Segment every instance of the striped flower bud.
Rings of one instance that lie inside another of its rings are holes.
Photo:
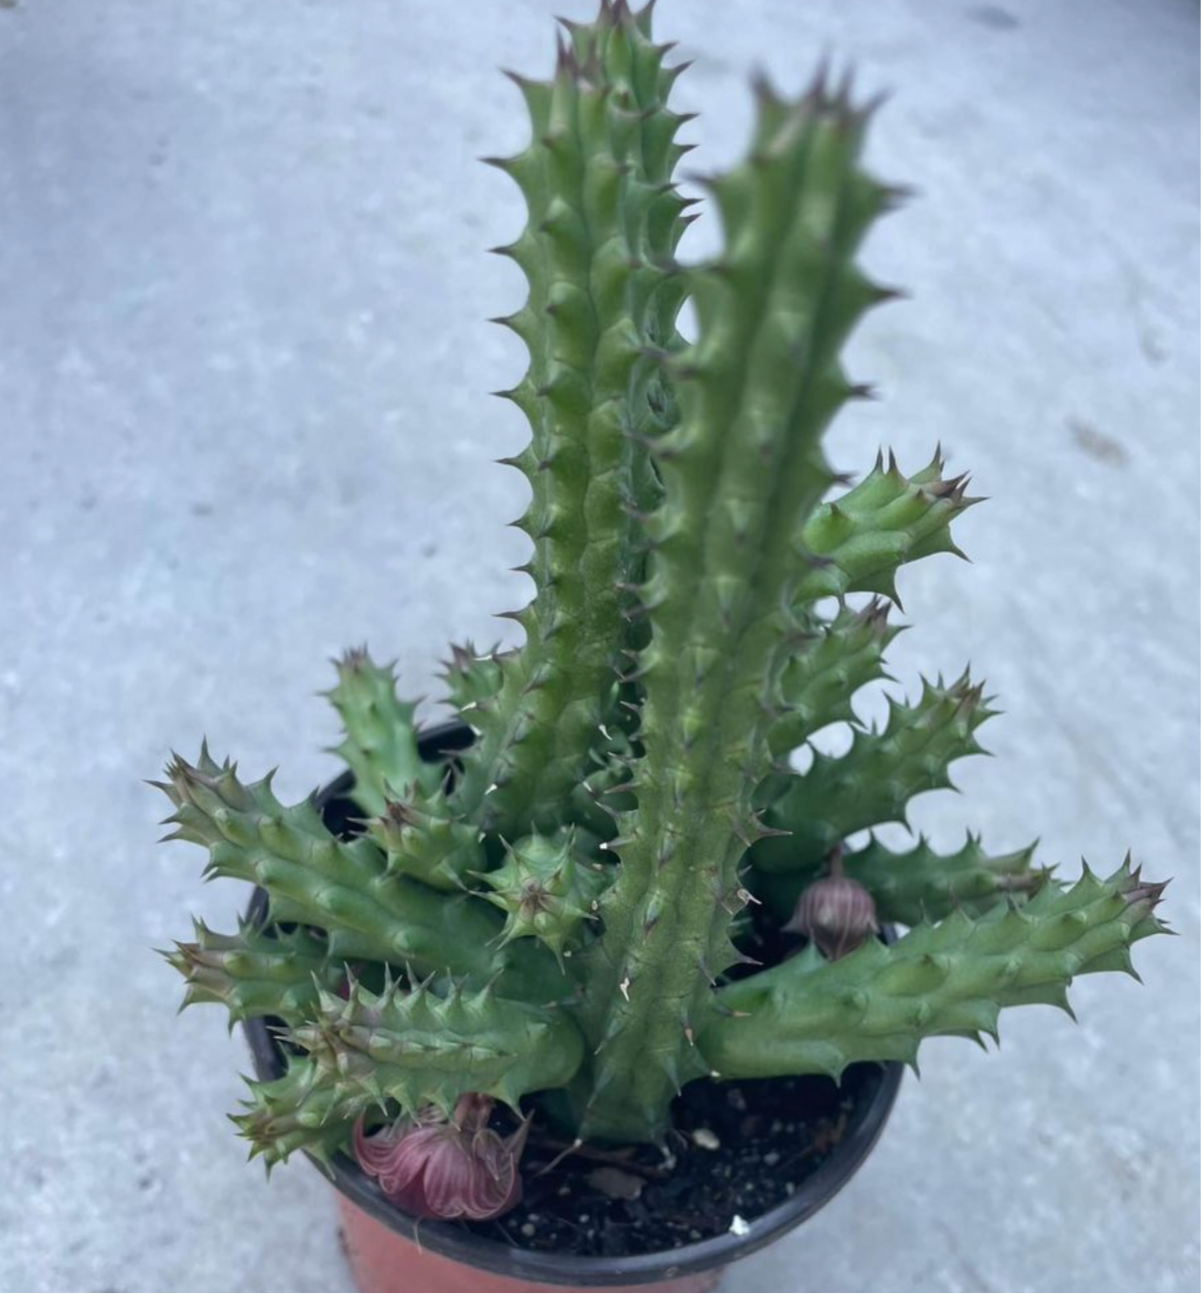
[[[839,872],[814,882],[801,893],[790,922],[783,928],[790,932],[802,934],[813,942],[827,959],[836,960],[851,952],[877,931],[878,925],[875,904],[870,894],[862,885]]]

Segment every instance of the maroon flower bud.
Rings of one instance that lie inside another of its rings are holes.
[[[491,1097],[471,1093],[460,1098],[449,1121],[433,1108],[413,1119],[404,1118],[368,1137],[361,1119],[356,1123],[353,1140],[354,1154],[364,1172],[377,1179],[385,1196],[414,1217],[483,1220],[501,1215],[515,1206],[521,1198],[521,1181],[518,1166],[528,1132],[528,1120],[507,1140],[486,1126],[494,1103]]]
[[[836,859],[831,868],[832,874],[809,885],[800,895],[790,922],[783,928],[787,931],[802,934],[811,940],[829,960],[836,960],[851,952],[877,931],[878,925],[875,904],[869,892],[859,883],[841,874],[841,869]]]

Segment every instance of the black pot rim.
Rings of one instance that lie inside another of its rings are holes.
[[[565,1282],[579,1285],[652,1284],[689,1274],[721,1268],[760,1249],[807,1220],[834,1197],[858,1171],[879,1139],[895,1102],[905,1068],[901,1064],[891,1061],[880,1066],[882,1079],[861,1113],[833,1151],[787,1200],[754,1219],[748,1219],[744,1235],[729,1232],[671,1250],[621,1257],[571,1255],[522,1249],[485,1238],[452,1223],[417,1219],[397,1208],[348,1155],[336,1154],[328,1168],[318,1165],[339,1192],[366,1213],[402,1237],[467,1266],[562,1289]],[[243,1021],[257,1079],[265,1081],[282,1076],[282,1055],[265,1018]],[[425,728],[418,737],[422,755],[428,759],[467,747],[473,734],[466,725],[453,721]],[[350,790],[354,778],[348,771],[313,795],[318,808]],[[252,926],[261,925],[267,914],[267,893],[256,887],[245,917]]]

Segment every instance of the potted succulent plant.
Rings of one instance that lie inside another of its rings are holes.
[[[924,1037],[994,1035],[1001,1008],[1037,1002],[1067,1008],[1067,986],[1080,973],[1131,969],[1130,945],[1164,928],[1153,914],[1162,890],[1129,866],[1069,883],[1034,865],[1032,849],[993,857],[973,838],[951,855],[918,841],[901,853],[857,832],[904,818],[910,797],[949,784],[948,765],[980,750],[976,732],[991,712],[979,684],[931,682],[876,730],[858,725],[851,697],[882,674],[898,569],[930,554],[955,551],[950,524],[971,504],[964,477],[945,478],[941,456],[910,477],[889,457],[853,486],[826,462],[821,437],[840,407],[869,393],[842,373],[839,348],[864,312],[892,296],[856,265],[859,241],[900,195],[865,172],[858,161],[872,110],[822,73],[792,101],[760,84],[751,152],[738,166],[703,181],[719,211],[724,245],[709,262],[683,266],[674,255],[691,206],[673,184],[684,116],[668,106],[678,72],[651,37],[650,13],[605,0],[594,23],[570,27],[551,80],[516,80],[533,122],[530,146],[498,164],[522,189],[530,219],[506,254],[526,273],[528,300],[503,322],[527,344],[530,368],[507,396],[529,417],[531,442],[511,463],[528,477],[533,602],[516,615],[525,643],[505,653],[455,649],[446,676],[458,722],[422,733],[387,669],[357,649],[344,656],[331,697],[344,727],[345,775],[317,798],[289,806],[227,762],[172,760],[162,787],[173,803],[173,836],[208,848],[208,874],[252,882],[256,898],[236,935],[198,929],[168,957],[187,980],[187,1001],[218,1001],[249,1031],[258,1075],[237,1126],[269,1167],[303,1150],[340,1188],[351,1254],[363,1289],[703,1287],[722,1265],[804,1220],[845,1182],[867,1155]],[[850,750],[797,771],[789,756],[835,722],[855,728]],[[694,340],[676,329],[685,300],[695,309]]]

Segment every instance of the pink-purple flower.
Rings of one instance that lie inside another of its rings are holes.
[[[416,1119],[404,1118],[368,1136],[361,1118],[356,1125],[353,1140],[354,1153],[362,1170],[378,1180],[381,1190],[396,1205],[417,1218],[486,1220],[511,1210],[521,1198],[520,1160],[528,1132],[528,1120],[506,1139],[487,1126],[495,1101],[481,1093],[460,1096],[450,1119],[435,1109],[425,1110]]]

